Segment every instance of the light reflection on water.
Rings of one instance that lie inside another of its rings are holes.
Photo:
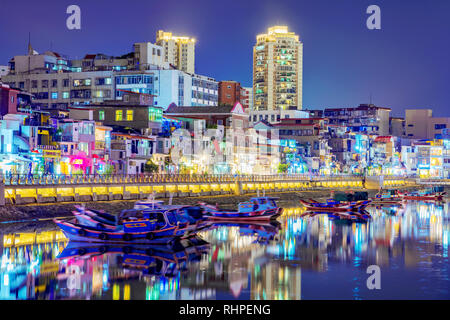
[[[278,218],[279,226],[222,226],[200,233],[201,238],[209,243],[207,247],[190,246],[188,259],[178,253],[179,264],[170,263],[174,256],[172,252],[154,255],[160,257],[151,269],[135,267],[141,256],[111,253],[56,259],[67,243],[58,232],[49,231],[36,234],[4,235],[0,271],[0,299],[232,299],[450,299],[448,245],[450,230],[450,216],[447,204],[413,202],[404,207],[390,208],[370,208],[373,219],[366,223],[354,223],[333,219],[325,215],[310,217],[300,217],[304,210],[300,208],[286,209],[282,217]],[[381,267],[381,290],[368,290],[366,284],[368,266],[375,264]]]

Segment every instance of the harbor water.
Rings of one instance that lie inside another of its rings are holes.
[[[0,299],[56,299],[150,300],[191,299],[250,299],[293,300],[324,299],[368,300],[375,299],[450,299],[450,270],[449,259],[450,215],[447,203],[411,202],[402,207],[368,207],[372,218],[366,222],[356,222],[336,219],[326,214],[305,217],[304,209],[294,202],[286,206],[283,214],[272,224],[217,225],[199,234],[199,241],[184,243],[182,248],[153,249],[130,246],[123,248],[90,245],[79,251],[80,246],[69,243],[51,220],[27,222],[27,227],[15,222],[14,229],[5,222],[1,227],[2,235],[0,277]],[[369,266],[379,266],[379,288],[368,289],[371,274]]]

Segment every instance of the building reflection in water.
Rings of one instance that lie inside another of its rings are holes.
[[[404,207],[390,208],[370,208],[373,219],[366,223],[352,223],[324,215],[302,218],[303,208],[288,208],[278,220],[281,225],[268,227],[237,225],[216,227],[199,235],[210,244],[207,254],[199,255],[198,259],[188,260],[171,276],[146,273],[139,269],[127,268],[118,260],[119,254],[109,253],[92,256],[88,255],[63,259],[56,259],[68,242],[59,231],[46,231],[38,233],[4,234],[1,250],[0,283],[0,299],[108,299],[112,300],[207,299],[269,299],[274,300],[301,299],[305,292],[302,288],[302,278],[311,273],[321,273],[332,272],[329,266],[338,264],[365,271],[368,265],[376,264],[383,268],[395,263],[406,269],[415,269],[419,272],[433,268],[433,277],[448,287],[448,243],[450,233],[448,204],[413,202]],[[353,288],[353,299],[361,298],[360,288],[366,281],[355,274]],[[436,264],[435,257],[439,257],[446,263]]]

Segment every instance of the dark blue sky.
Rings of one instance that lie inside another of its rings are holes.
[[[119,1],[111,0],[0,0],[0,64],[6,64],[13,55],[26,53],[28,32],[32,31],[32,45],[40,53],[52,46],[53,50],[74,58],[82,56],[86,53],[102,53],[116,55],[131,52],[133,42],[155,41],[155,33],[159,29],[192,36],[198,40],[196,48],[196,72],[222,80],[230,79],[239,81],[245,86],[251,86],[252,72],[252,50],[257,34],[262,33],[271,25],[284,24],[299,35],[304,43],[304,108],[316,108],[353,106],[368,102],[371,93],[375,104],[392,108],[394,115],[402,116],[405,108],[433,108],[435,116],[449,116],[450,85],[450,0],[369,0],[231,0],[227,1],[205,0],[123,0]],[[72,4],[80,5],[82,13],[82,29],[75,31],[66,29],[66,7]],[[366,8],[373,3],[381,7],[382,30],[367,30],[366,25]]]

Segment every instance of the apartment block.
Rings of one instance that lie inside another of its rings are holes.
[[[185,72],[193,74],[195,73],[195,46],[196,40],[193,38],[185,36],[175,36],[170,32],[165,32],[162,30],[158,30],[156,36],[156,44],[164,48],[164,55],[165,61],[172,65],[176,68]]]
[[[252,113],[257,115],[261,112],[270,113],[276,116],[281,115],[279,111],[293,111],[302,109],[303,56],[303,43],[299,40],[299,36],[292,32],[289,32],[287,26],[275,26],[267,29],[267,33],[258,35],[256,43],[253,49],[253,109]]]

